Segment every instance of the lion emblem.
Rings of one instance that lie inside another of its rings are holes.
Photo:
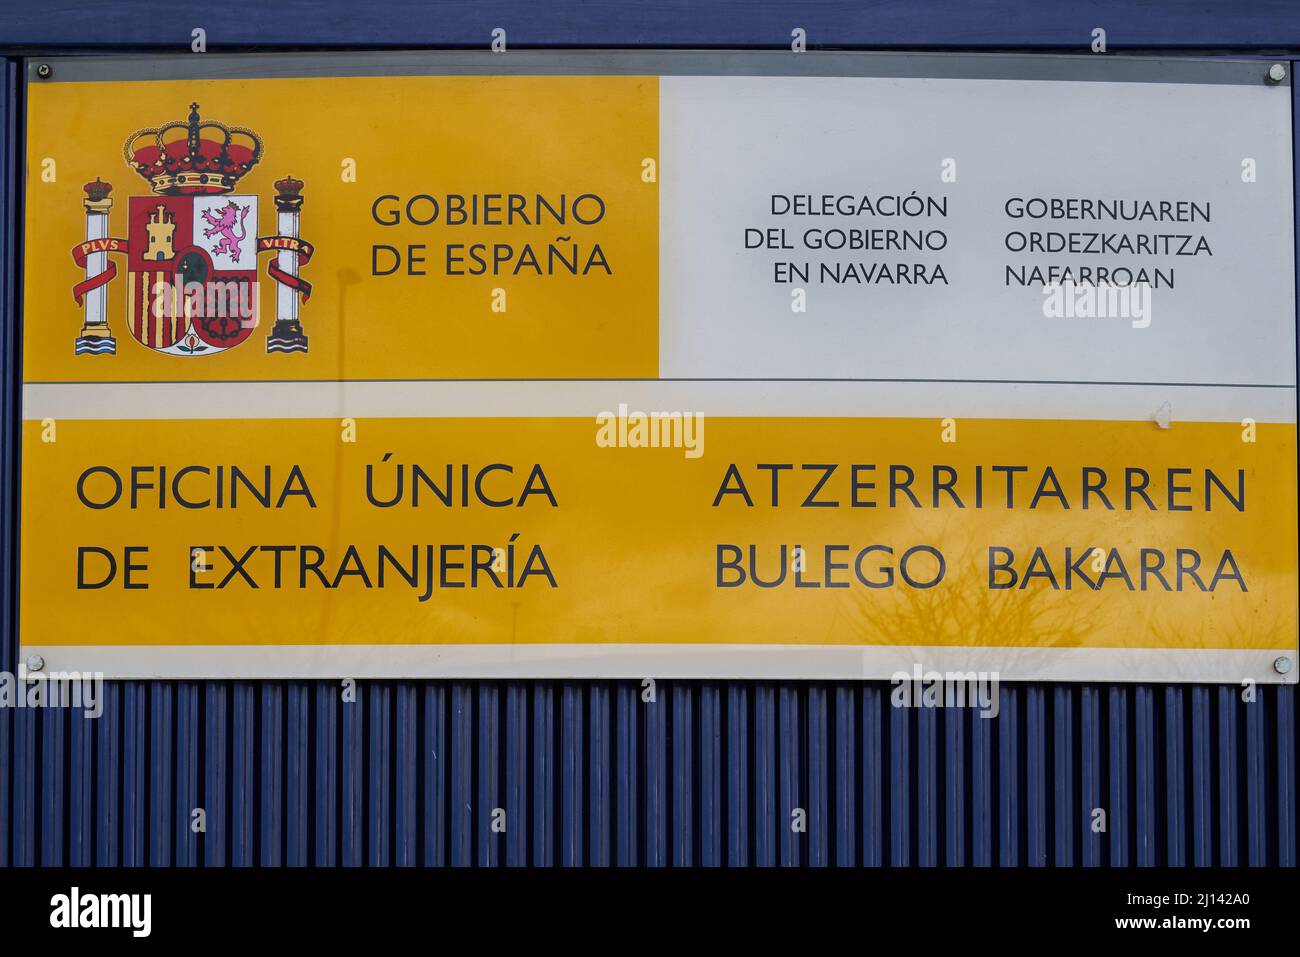
[[[251,207],[247,206],[241,208],[236,202],[230,201],[217,212],[206,210],[202,212],[202,219],[210,225],[203,233],[205,239],[218,235],[222,238],[211,250],[216,256],[227,252],[233,262],[238,262],[240,257],[239,244],[247,235],[244,223]],[[238,232],[236,232],[236,220],[238,216]]]

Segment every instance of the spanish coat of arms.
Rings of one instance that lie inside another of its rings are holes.
[[[213,355],[235,347],[248,340],[259,323],[257,255],[273,252],[266,271],[277,284],[276,317],[265,342],[267,353],[307,352],[308,346],[298,311],[311,294],[311,284],[299,274],[315,250],[298,235],[304,182],[289,176],[275,182],[276,233],[258,236],[258,196],[235,192],[239,181],[262,159],[263,143],[253,131],[199,118],[198,103],[191,104],[188,120],[140,130],[125,140],[124,160],[151,185],[152,195],[129,196],[126,239],[111,237],[108,226],[112,185],[99,179],[85,185],[86,240],[72,250],[74,262],[85,270],[85,278],[73,287],[74,298],[84,309],[84,322],[74,347],[77,355],[116,355],[116,341],[108,321],[106,291],[118,272],[111,253],[126,257],[126,328],[136,341],[156,352],[180,356]]]

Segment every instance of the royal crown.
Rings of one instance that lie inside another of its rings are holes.
[[[158,127],[139,130],[124,143],[124,156],[128,164],[149,182],[153,191],[161,195],[196,195],[228,193],[261,160],[263,147],[259,137],[250,130],[200,118],[198,103],[191,103],[187,122],[173,121]]]
[[[112,191],[111,184],[103,182],[98,176],[94,182],[85,184],[83,189],[90,201],[97,203],[102,203],[109,195]]]
[[[290,175],[273,183],[276,190],[275,203],[277,212],[296,212],[300,210],[303,204],[303,198],[300,193],[304,185],[303,181],[297,179]]]

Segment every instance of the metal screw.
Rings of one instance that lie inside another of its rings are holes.
[[[36,71],[37,76],[42,79],[47,79],[51,77],[53,72],[52,66],[46,63],[42,63],[37,66]]]
[[[27,670],[30,672],[39,672],[44,668],[45,662],[42,656],[34,654],[27,659]]]
[[[1275,84],[1280,83],[1286,78],[1286,67],[1281,63],[1274,63],[1269,68],[1267,74],[1268,81]]]
[[[1279,674],[1284,675],[1288,673],[1291,669],[1292,664],[1290,659],[1286,657],[1278,657],[1273,663],[1273,669]]]

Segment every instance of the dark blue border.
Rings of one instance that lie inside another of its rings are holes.
[[[646,707],[635,682],[366,682],[346,707],[332,682],[181,682],[113,682],[102,720],[0,708],[0,864],[362,864],[641,863],[1075,864],[1296,864],[1295,687],[1263,688],[1262,707],[1246,708],[1233,687],[1028,685],[1005,688],[999,724],[889,710],[882,683],[662,682],[660,705]],[[492,27],[502,26],[515,47],[786,47],[792,27],[807,29],[809,48],[1087,50],[1092,27],[1105,27],[1110,51],[1189,49],[1300,55],[1300,0],[857,0],[784,3],[767,0],[662,0],[656,4],[584,0],[478,0],[469,4],[404,0],[252,2],[0,0],[0,54],[188,49],[191,27],[207,29],[209,49],[486,47]],[[0,671],[15,668],[19,359],[17,330],[22,106],[17,64],[0,60]],[[507,806],[513,823],[505,847],[483,826],[487,809]],[[811,831],[801,844],[787,827],[793,801],[810,809]],[[1087,829],[1081,802],[1110,811],[1106,835]],[[200,838],[189,829],[189,809],[201,805],[208,811],[209,830]]]
[[[20,106],[21,79],[17,62],[0,60],[0,670],[14,673],[17,659],[17,530],[18,448],[20,372],[17,344],[18,231],[21,175],[18,148],[21,137]],[[18,783],[15,750],[21,750],[31,731],[11,708],[0,708],[0,864],[27,853],[25,834],[14,830],[12,846],[9,824],[19,810],[27,808],[30,788]]]
[[[1300,51],[1300,4],[1293,0],[803,0],[472,0],[283,0],[276,2],[189,0],[0,0],[0,53],[51,53],[60,50],[189,50],[194,27],[206,30],[208,50],[335,48],[488,48],[494,27],[506,29],[508,44],[518,47],[708,47],[789,48],[792,28],[805,29],[809,49],[1047,49],[1088,51],[1094,27],[1107,30],[1108,50],[1166,49]]]

